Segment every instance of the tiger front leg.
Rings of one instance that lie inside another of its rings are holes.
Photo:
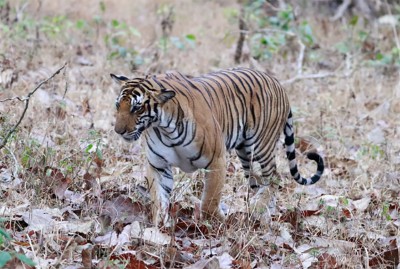
[[[148,163],[147,170],[147,175],[152,203],[151,211],[153,224],[157,226],[160,224],[168,225],[169,221],[169,210],[170,196],[173,186],[173,177],[172,172],[170,167],[162,168],[158,168],[149,164]]]
[[[225,167],[225,157],[220,157],[210,165],[208,169],[207,169],[205,182],[202,197],[202,203],[201,207],[202,213],[203,218],[211,220],[215,220],[222,221],[225,219],[221,209],[220,208],[220,202],[225,179],[226,168]]]

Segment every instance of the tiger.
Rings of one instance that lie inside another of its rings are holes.
[[[146,157],[146,177],[148,181],[152,203],[152,220],[155,225],[167,220],[170,196],[174,184],[172,167],[177,167],[188,173],[201,169],[206,172],[201,200],[201,218],[222,220],[226,217],[220,208],[221,193],[225,182],[227,154],[230,150],[235,150],[243,168],[245,177],[252,189],[268,185],[272,177],[276,176],[275,148],[282,131],[285,137],[284,142],[291,176],[300,185],[311,185],[319,181],[324,171],[324,161],[320,154],[311,151],[307,155],[308,159],[317,162],[317,172],[307,179],[300,175],[297,165],[292,114],[287,93],[275,77],[264,72],[248,68],[234,68],[213,72],[196,77],[185,75],[176,71],[130,79],[124,76],[110,75],[120,86],[120,92],[116,100],[116,113],[114,131],[127,141],[135,141],[144,136]],[[261,170],[261,176],[254,180],[254,163],[258,163]]]

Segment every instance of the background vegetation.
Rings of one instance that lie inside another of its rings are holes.
[[[394,268],[399,265],[400,131],[400,44],[399,40],[400,4],[394,0],[235,1],[231,0],[207,1],[86,0],[52,1],[0,0],[0,268],[154,268],[158,267],[225,268]],[[278,170],[282,175],[276,195],[276,208],[266,208],[262,197],[249,191],[238,161],[233,154],[229,157],[223,207],[228,213],[226,225],[216,226],[197,217],[203,171],[188,175],[176,169],[176,183],[171,212],[175,224],[169,228],[152,226],[148,219],[149,199],[146,190],[143,151],[139,144],[126,144],[113,131],[114,101],[119,91],[109,78],[109,73],[123,74],[131,77],[174,70],[193,75],[240,65],[264,70],[278,77],[287,90],[294,110],[301,173],[311,175],[316,168],[302,159],[303,153],[310,148],[318,148],[324,155],[327,167],[323,179],[315,186],[301,187],[290,178],[281,143],[277,145]]]

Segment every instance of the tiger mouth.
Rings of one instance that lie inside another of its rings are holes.
[[[136,141],[138,140],[141,134],[141,132],[137,131],[135,131],[135,132],[127,134],[123,134],[122,136],[124,140],[129,142]]]

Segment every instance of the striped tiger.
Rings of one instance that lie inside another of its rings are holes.
[[[276,171],[274,150],[282,130],[285,136],[286,152],[292,177],[298,184],[309,185],[318,182],[324,170],[323,158],[318,153],[308,153],[307,157],[317,163],[317,172],[310,178],[303,178],[298,171],[295,152],[292,114],[287,94],[276,78],[262,72],[245,68],[236,68],[207,74],[197,77],[189,77],[177,72],[131,79],[111,74],[112,79],[120,84],[120,93],[116,101],[116,114],[115,131],[127,141],[137,140],[141,136],[145,137],[146,153],[148,162],[146,174],[149,181],[151,197],[153,201],[152,215],[155,225],[168,218],[169,199],[173,185],[172,167],[178,167],[186,172],[193,172],[198,169],[205,169],[206,177],[202,197],[201,209],[203,217],[223,219],[223,215],[219,209],[219,205],[226,172],[226,154],[228,150],[235,149],[244,170],[245,177],[249,179],[252,188],[267,184]],[[255,161],[261,166],[261,178],[251,180]]]

